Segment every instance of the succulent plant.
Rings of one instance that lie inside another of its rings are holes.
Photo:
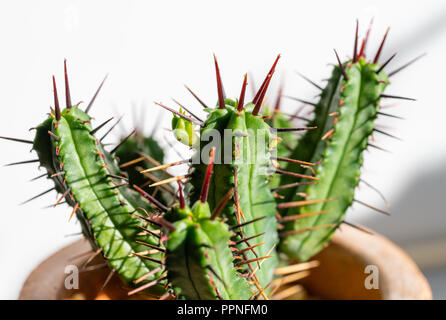
[[[108,152],[102,144],[95,134],[111,120],[108,120],[94,129],[91,124],[92,119],[88,114],[101,85],[85,111],[71,103],[66,62],[65,60],[65,76],[66,108],[62,110],[59,103],[55,80],[53,75],[54,107],[46,120],[35,128],[35,137],[33,141],[22,141],[33,145],[33,150],[39,155],[36,161],[47,170],[45,176],[54,182],[54,188],[61,196],[54,206],[55,207],[66,201],[73,208],[70,217],[76,215],[81,224],[83,233],[90,242],[96,254],[102,254],[114,274],[116,271],[127,284],[132,285],[134,280],[156,269],[159,265],[156,258],[160,258],[162,254],[155,255],[153,260],[141,258],[138,253],[147,249],[141,242],[157,245],[159,241],[158,236],[150,231],[152,227],[144,224],[134,216],[140,210],[153,211],[152,205],[133,190],[128,187],[128,178],[122,175],[114,155],[123,142]],[[159,292],[159,288],[153,288],[154,293]],[[147,280],[159,275],[152,274]],[[141,234],[143,228],[149,230]]]
[[[374,127],[377,116],[393,116],[379,111],[380,99],[409,99],[384,93],[391,75],[405,68],[408,64],[388,74],[384,69],[395,55],[382,64],[379,60],[387,32],[372,62],[367,60],[364,53],[369,31],[358,51],[358,24],[352,58],[342,64],[336,52],[338,62],[324,88],[312,83],[322,91],[318,103],[293,98],[314,107],[314,117],[306,127],[294,127],[292,120],[297,117],[280,111],[282,89],[274,108],[266,107],[262,116],[261,108],[280,55],[276,59],[252,101],[244,103],[248,76],[244,77],[239,99],[226,99],[217,60],[214,55],[218,100],[215,108],[209,107],[188,88],[204,109],[208,117],[203,121],[183,106],[177,111],[160,103],[156,104],[173,113],[172,126],[174,138],[196,150],[192,158],[164,164],[164,152],[156,140],[134,131],[108,152],[96,134],[109,123],[110,119],[93,129],[89,112],[102,84],[85,110],[71,103],[66,62],[65,67],[66,109],[60,109],[55,80],[53,76],[54,105],[47,119],[36,127],[34,141],[5,137],[0,138],[32,144],[39,158],[14,164],[38,162],[48,171],[42,176],[51,179],[60,197],[54,206],[65,202],[72,206],[70,218],[75,214],[96,255],[102,254],[111,270],[110,276],[116,272],[129,287],[134,287],[128,294],[143,292],[161,299],[173,298],[194,299],[268,299],[277,289],[282,280],[296,279],[295,275],[277,271],[280,263],[289,263],[284,259],[306,261],[322,249],[343,221],[346,211],[355,199],[354,194],[360,179],[363,151],[368,147],[378,147],[368,142],[373,132],[392,136]],[[177,177],[170,175],[166,169],[180,164],[189,164],[188,173]],[[295,132],[305,132],[300,140]],[[173,187],[173,182],[178,182],[178,188]]]
[[[306,261],[320,251],[331,238],[335,231],[344,220],[345,213],[354,201],[364,204],[378,212],[389,214],[388,212],[371,206],[354,198],[355,190],[360,181],[360,170],[363,163],[363,152],[369,147],[380,148],[368,141],[373,133],[383,134],[395,138],[394,136],[375,127],[375,121],[378,116],[392,116],[379,111],[381,99],[397,99],[414,100],[409,98],[384,94],[385,89],[389,84],[389,77],[392,73],[386,73],[385,68],[395,55],[391,56],[386,62],[380,64],[379,59],[389,30],[385,34],[377,52],[372,61],[365,58],[365,49],[370,28],[359,49],[358,47],[358,22],[356,28],[354,48],[352,58],[342,63],[335,49],[338,64],[334,68],[325,88],[321,88],[320,98],[317,104],[295,98],[294,99],[314,106],[314,118],[309,125],[317,129],[305,133],[290,157],[318,165],[312,167],[296,166],[291,163],[287,164],[286,170],[298,174],[312,175],[317,179],[315,183],[305,184],[303,179],[292,175],[282,176],[281,185],[290,187],[281,189],[278,207],[281,211],[281,221],[285,227],[281,235],[281,249],[290,257],[302,261]]]

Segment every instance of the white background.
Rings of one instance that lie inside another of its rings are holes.
[[[298,70],[320,83],[331,72],[328,63],[335,63],[333,48],[337,48],[343,58],[351,55],[356,17],[360,22],[360,34],[364,33],[371,17],[375,17],[368,56],[374,53],[387,26],[392,27],[382,57],[398,52],[388,71],[424,52],[429,53],[426,57],[393,78],[387,93],[415,97],[417,102],[404,102],[385,111],[405,117],[406,121],[388,120],[378,122],[405,141],[401,142],[377,135],[375,143],[393,151],[389,154],[373,150],[367,152],[364,169],[364,178],[378,187],[394,205],[391,218],[385,217],[357,205],[348,213],[348,220],[363,223],[388,236],[410,252],[428,275],[437,296],[444,297],[446,254],[446,214],[444,206],[446,183],[445,103],[446,5],[445,1],[256,1],[3,1],[0,7],[0,134],[31,139],[28,129],[43,120],[52,102],[51,74],[57,77],[60,98],[63,102],[63,59],[68,58],[72,98],[73,102],[88,101],[107,72],[109,77],[92,111],[99,123],[111,116],[125,113],[125,127],[116,131],[122,135],[130,131],[135,110],[145,110],[144,128],[148,132],[153,128],[160,110],[152,104],[154,100],[172,104],[170,98],[175,97],[199,113],[199,106],[182,86],[188,83],[209,105],[216,103],[215,75],[213,69],[212,52],[218,56],[227,96],[238,97],[244,72],[251,71],[257,83],[261,81],[278,53],[282,54],[269,95],[272,100],[282,77],[285,84],[285,93],[310,100],[318,92],[292,72]],[[17,206],[20,202],[50,187],[50,181],[27,182],[39,173],[35,164],[0,168],[0,298],[16,299],[22,284],[31,270],[47,256],[76,238],[65,235],[79,231],[74,219],[68,224],[69,208],[41,209],[56,200],[53,192],[24,206]],[[5,163],[35,158],[28,146],[0,140],[0,162]],[[356,197],[379,207],[384,205],[376,195],[363,186]],[[157,137],[169,136],[169,115],[164,113]],[[287,100],[283,106],[291,112],[300,105]],[[169,152],[169,159],[179,158],[174,152]],[[109,142],[116,142],[119,136],[109,138]]]

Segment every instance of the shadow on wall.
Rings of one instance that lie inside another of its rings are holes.
[[[438,163],[434,163],[434,165],[414,173],[409,173],[413,177],[410,183],[404,186],[399,198],[392,201],[392,216],[388,219],[370,219],[365,225],[382,234],[403,247],[421,242],[425,243],[431,240],[438,239],[443,239],[446,248],[446,159]],[[439,254],[446,255],[444,252]]]

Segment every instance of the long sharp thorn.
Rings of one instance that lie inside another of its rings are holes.
[[[197,120],[201,122],[205,122],[193,113],[186,107],[175,99],[173,97],[172,100],[173,101],[183,109],[185,110],[192,116]]]
[[[296,73],[297,74],[302,78],[317,88],[321,91],[323,91],[323,88],[310,79],[304,75],[297,71],[295,71]]]
[[[229,230],[233,230],[239,228],[240,228],[249,224],[254,223],[261,220],[266,218],[266,216],[261,216],[263,217],[259,217],[243,223],[233,226],[229,227]]]
[[[190,176],[190,174],[185,174],[187,175],[184,175],[176,177],[172,177],[167,179],[161,180],[149,185],[149,187],[154,187],[162,185],[173,182],[184,179]]]
[[[345,81],[348,81],[348,78],[346,73],[344,67],[341,62],[338,54],[336,50],[337,49],[333,49],[335,53],[337,59],[338,65],[343,76]]]
[[[308,270],[319,266],[320,262],[316,260],[312,261],[294,264],[282,267],[276,268],[274,272],[275,275],[277,276],[291,274],[303,271],[307,271]]]
[[[142,152],[137,152],[140,156],[144,157],[144,159],[151,163],[153,165],[159,167],[163,165],[152,157],[147,154],[145,154]],[[163,173],[164,171],[167,175],[171,176],[173,176],[169,174],[167,170],[163,170],[163,168],[162,167]],[[183,159],[183,161],[190,161],[190,159]]]
[[[171,163],[166,164],[162,165],[158,165],[158,166],[143,170],[139,173],[144,173],[151,172],[168,168],[174,166],[180,165],[185,163],[190,162],[190,159],[184,159],[186,160],[182,160]],[[145,159],[143,156],[142,159]]]
[[[192,95],[204,108],[209,108],[193,91],[186,85],[184,85],[185,87]]]
[[[114,269],[112,269],[109,273],[104,283],[101,288],[102,291],[107,285],[115,273],[117,271]]]
[[[110,151],[110,154],[114,154],[119,147],[124,143],[132,136],[136,133],[136,129],[135,129],[116,146]]]
[[[367,146],[369,146],[382,151],[389,153],[390,153],[392,152],[388,150],[373,144],[369,143],[367,143]]]
[[[394,53],[380,68],[375,72],[378,74],[391,62],[396,55],[396,53]]]
[[[271,77],[275,70],[275,68],[277,64],[280,57],[280,54],[279,54],[274,62],[265,79],[255,95],[254,99],[253,99],[252,103],[257,104],[257,102],[260,97],[260,96],[264,90],[264,88],[267,84],[268,81]]]
[[[402,66],[391,72],[389,72],[388,77],[390,77],[401,71],[409,66],[418,60],[426,55],[426,53],[424,53],[411,60]]]
[[[372,130],[381,134],[385,135],[398,140],[402,141],[402,139],[386,132],[376,128],[375,128]]]
[[[294,97],[286,95],[284,95],[284,97],[289,99],[297,101],[302,103],[305,104],[313,106],[315,106],[316,108],[317,104],[318,103],[314,103],[309,101]]]
[[[19,205],[23,205],[42,196],[56,189],[53,187],[49,189],[29,199],[19,204]]]
[[[112,178],[119,179],[123,180],[128,181],[128,177],[127,179],[126,177],[112,174],[107,174],[107,176]]]
[[[98,131],[112,120],[115,118],[113,117],[111,117],[111,118],[107,120],[101,124],[96,128],[91,131],[90,132],[91,135],[93,135]]]
[[[253,236],[251,236],[247,238],[243,238],[235,242],[232,246],[235,246],[243,242],[245,242],[257,237],[261,236],[265,234],[265,232],[261,233]]]
[[[177,181],[178,185],[179,195],[179,199],[180,209],[184,209],[185,207],[185,201],[183,193],[182,185],[180,181],[179,180]]]
[[[304,178],[314,180],[319,180],[319,178],[313,176],[305,175],[293,172],[285,171],[280,169],[276,169],[276,173],[286,175],[292,176],[300,178]]]
[[[149,194],[139,187],[135,185],[133,185],[133,188],[138,191],[141,195],[153,204],[162,211],[165,212],[169,211],[168,210],[168,208],[161,203]]]
[[[53,207],[52,203],[51,205],[49,205],[42,207],[42,209],[46,209],[53,208]],[[59,204],[64,204],[68,202],[65,201],[63,201]]]
[[[276,192],[277,191],[286,189],[291,188],[298,186],[305,185],[314,184],[318,183],[315,181],[310,181],[306,182],[298,182],[287,184],[271,189],[272,192]]]
[[[358,230],[366,233],[370,235],[374,235],[374,233],[370,230],[360,225],[351,223],[352,222],[348,222],[344,220],[340,223],[348,225]]]
[[[168,221],[158,216],[156,216],[152,215],[151,218],[149,218],[139,215],[136,216],[136,217],[145,221],[156,225],[162,227],[164,227],[170,231],[175,231],[176,229],[174,225]],[[143,211],[147,213],[147,211],[145,210]],[[143,208],[138,208],[141,209]]]
[[[315,126],[313,127],[306,127],[288,128],[272,128],[278,132],[289,132],[298,131],[313,130],[318,128]]]
[[[213,172],[213,168],[215,159],[215,147],[213,147],[210,152],[209,156],[209,160],[202,187],[200,197],[201,204],[207,202],[207,200],[209,189],[211,177]]]
[[[370,205],[362,201],[355,199],[352,200],[360,204],[377,212],[390,216],[390,213],[386,211],[380,209]]]
[[[161,260],[152,258],[147,256],[142,255],[137,253],[134,253],[133,255],[141,258],[158,264],[163,265],[163,262]]]
[[[303,272],[299,272],[292,274],[283,276],[280,278],[272,281],[272,286],[274,287],[280,285],[284,285],[295,282],[310,275],[310,272],[308,271],[301,271]]]
[[[358,58],[357,48],[358,42],[358,34],[359,22],[357,18],[356,23],[356,27],[354,43],[353,54],[353,63],[357,62]]]
[[[155,285],[156,285],[161,282],[167,278],[167,276],[165,276],[159,279],[155,280],[154,280],[135,289],[129,292],[128,291],[128,296],[132,295],[149,288]]]
[[[76,203],[74,206],[69,218],[68,220],[69,222],[77,211],[79,207],[79,203]]]
[[[242,261],[234,264],[235,266],[239,266],[252,263],[253,262],[259,261],[262,260],[272,257],[274,255],[268,255],[270,256],[266,256],[252,259]]]
[[[398,116],[382,112],[377,112],[378,115],[380,115],[394,118],[402,120],[406,120],[402,117]]]
[[[35,181],[48,175],[49,174],[45,173],[43,174],[38,176],[31,179],[30,182],[33,181]]]
[[[0,139],[8,140],[17,142],[29,144],[33,144],[34,142],[30,140],[28,140],[16,138],[1,136],[0,135]]]
[[[233,196],[234,192],[234,188],[231,188],[222,199],[217,206],[213,211],[211,215],[210,220],[215,220],[215,218],[217,218],[224,208],[231,197]]]
[[[216,56],[214,55],[214,59],[216,75],[217,83],[218,96],[219,108],[221,109],[225,108],[225,97],[224,90],[222,82],[219,68]]]
[[[390,28],[387,28],[387,29],[382,40],[378,50],[373,61],[375,64],[378,62],[380,56],[385,42],[388,34],[390,30]]]
[[[385,198],[384,194],[377,188],[372,185],[363,179],[360,179],[361,183],[362,182],[377,193],[382,199],[384,202],[387,208],[387,209],[391,210],[391,206],[389,201]]]
[[[25,164],[39,162],[39,159],[32,159],[34,160],[29,160],[17,162],[11,163],[4,165],[5,167],[10,166]]]
[[[381,94],[380,97],[383,98],[399,99],[404,100],[412,101],[416,101],[417,100],[412,98],[406,97],[393,95]]]
[[[50,130],[48,130],[48,133],[54,140],[59,141],[60,139],[60,137],[59,137]]]
[[[90,101],[86,109],[85,108],[85,113],[87,113],[88,114],[99,93],[103,86],[108,76],[108,74],[107,74],[102,81],[99,86],[94,95]]]
[[[261,242],[261,243],[256,244],[245,248],[238,251],[238,254],[243,253],[247,251],[249,251],[264,244],[265,244],[265,242]]]
[[[52,77],[53,84],[54,102],[55,112],[55,116],[56,120],[60,120],[61,116],[60,109],[57,92],[57,89],[54,74]]]
[[[239,99],[238,103],[237,108],[238,111],[242,111],[244,106],[245,95],[247,83],[247,74],[245,74]]]
[[[266,260],[262,260],[256,267],[248,278],[249,279],[250,279],[254,276],[257,276],[254,274],[258,271],[257,270],[261,268],[261,266],[265,261]],[[269,256],[275,248],[276,246],[276,244],[273,244],[273,245],[268,251],[266,254],[266,256]],[[269,286],[269,285],[270,284],[266,285]]]
[[[225,287],[227,286],[225,282],[223,280],[210,265],[206,265],[206,268],[221,282]]]
[[[54,207],[55,207],[60,204],[60,203],[63,199],[67,197],[67,196],[71,191],[71,187],[69,187],[62,195],[53,206]]]
[[[152,236],[153,236],[159,239],[161,238],[161,236],[148,229],[138,225],[136,226],[141,229],[145,232],[146,232]]]
[[[94,259],[96,257],[102,252],[103,248],[100,248],[98,249],[88,257],[88,259],[83,263],[82,268],[83,269],[85,269]]]
[[[186,120],[198,125],[202,127],[204,126],[204,123],[193,118],[189,116],[184,115],[181,113],[162,104],[163,103],[153,102],[157,105],[160,106],[165,109]]]
[[[123,117],[122,115],[111,128],[100,138],[101,143],[105,137],[107,137],[110,132],[119,124]]]
[[[144,161],[145,158],[144,157],[140,157],[135,159],[122,164],[119,167],[122,169],[128,167],[141,162]]]
[[[130,184],[128,182],[124,182],[126,183],[119,184],[112,187],[109,189],[111,190],[127,186]]]
[[[304,165],[313,166],[315,165],[315,163],[303,161],[289,158],[281,157],[275,157],[274,159],[278,161],[283,161],[293,163]]]
[[[161,266],[158,267],[150,271],[139,278],[135,280],[134,279],[134,284],[137,284],[143,281],[149,277],[162,270],[164,268]]]
[[[300,207],[304,206],[309,205],[320,203],[328,202],[337,200],[338,199],[330,198],[328,199],[308,200],[299,201],[287,202],[277,204],[277,208],[279,209],[283,209],[296,207]]]
[[[148,243],[141,241],[136,240],[137,243],[145,246],[156,250],[161,252],[165,252],[166,251],[165,249]]]
[[[67,68],[66,59],[64,59],[64,69],[65,85],[66,103],[66,108],[70,108],[72,107],[71,100],[70,90],[69,85]]]
[[[268,75],[268,78],[266,83],[261,94],[258,99],[256,103],[252,113],[253,115],[257,115],[259,113],[260,109],[262,106],[262,104],[271,80],[272,79],[272,75]]]

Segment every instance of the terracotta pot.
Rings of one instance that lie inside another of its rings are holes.
[[[311,270],[310,276],[301,282],[310,295],[324,299],[431,299],[432,295],[428,282],[413,261],[397,246],[382,236],[376,234],[370,235],[348,226],[343,225],[336,233],[330,245],[314,258],[320,261],[320,266]],[[92,253],[88,241],[80,240],[57,252],[39,265],[31,274],[26,281],[20,294],[20,299],[67,299],[81,296],[86,299],[102,298],[119,299],[127,299],[127,291],[115,275],[102,291],[102,287],[109,273],[108,269],[99,269],[79,274],[79,290],[69,290],[65,289],[64,281],[67,276],[64,272],[66,265],[76,265],[80,267],[88,257],[88,252]],[[376,266],[379,273],[378,281],[379,289],[365,289],[365,279],[370,275],[365,273],[365,268],[369,265]],[[97,266],[104,262],[98,257],[90,265]],[[133,298],[143,298],[141,295]]]

